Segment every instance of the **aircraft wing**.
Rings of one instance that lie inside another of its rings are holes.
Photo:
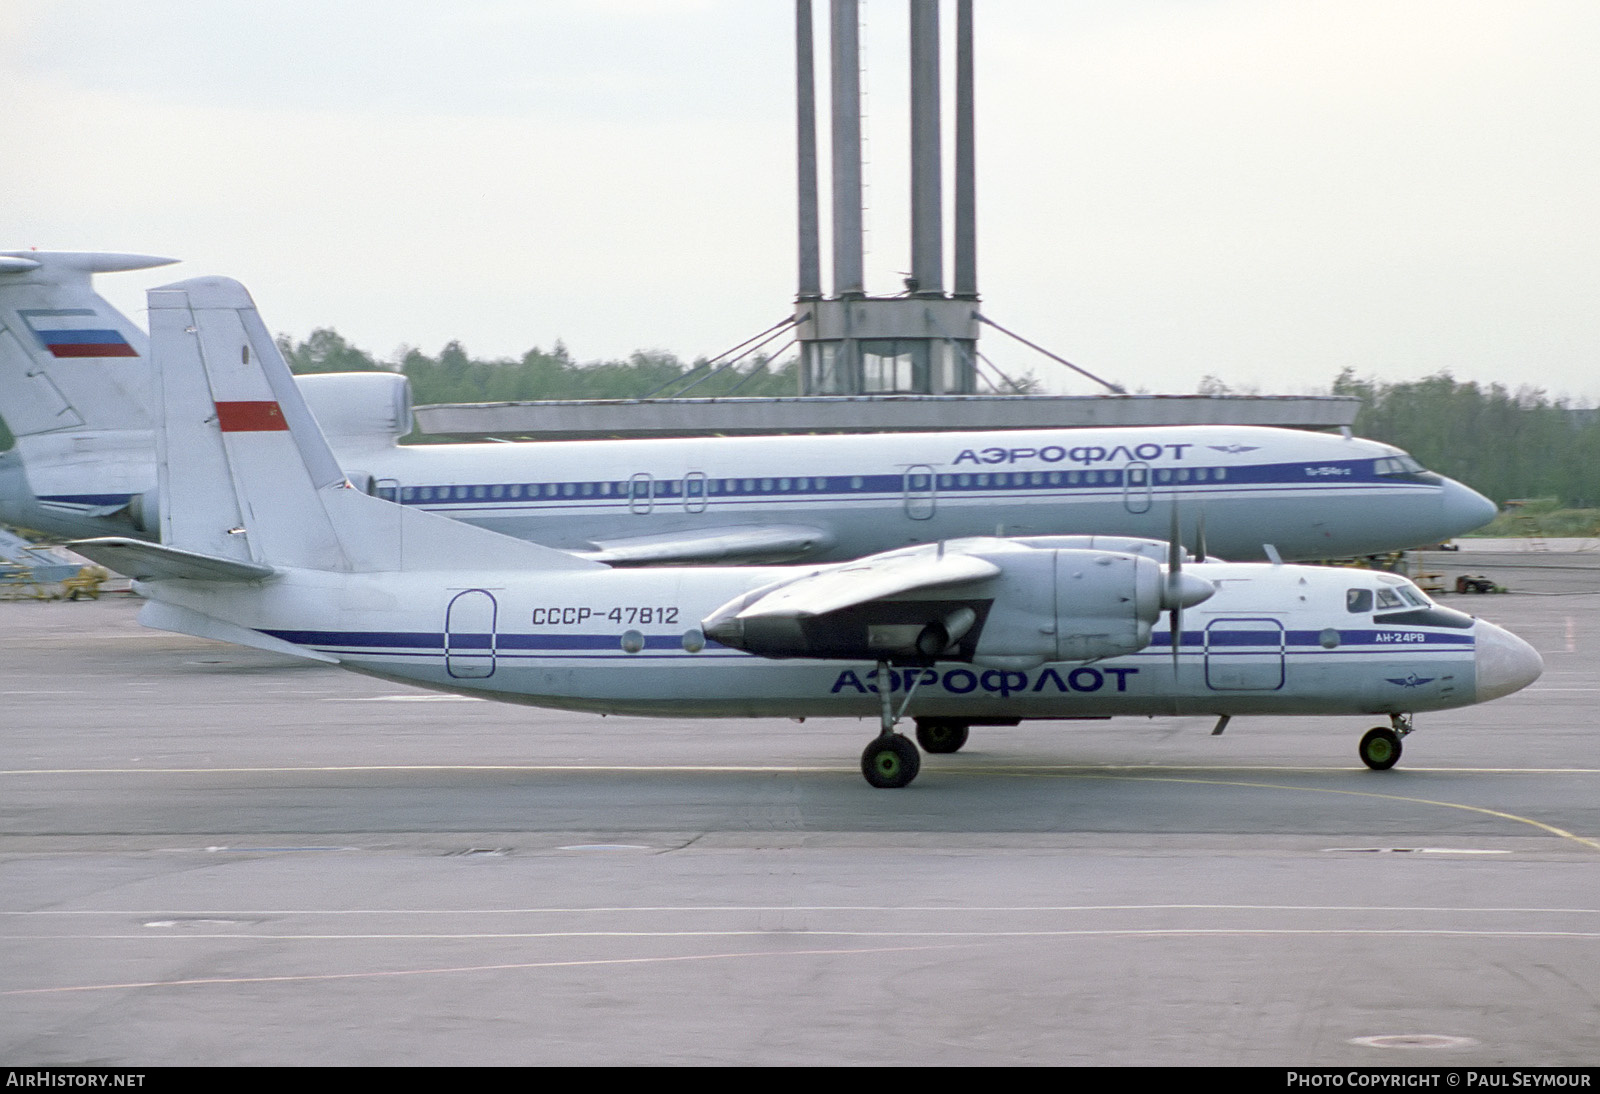
[[[814,573],[784,584],[764,596],[760,596],[737,613],[738,619],[813,617],[900,594],[975,581],[1000,575],[1002,567],[985,559],[968,554],[919,552],[912,554],[879,556]]]
[[[242,582],[259,581],[275,575],[274,567],[182,550],[125,537],[102,537],[69,542],[70,549],[116,572],[140,581],[179,579],[207,581]]]
[[[741,525],[647,536],[591,541],[595,550],[574,552],[582,557],[616,566],[772,563],[794,560],[832,547],[835,539],[829,532],[815,527],[792,525]]]

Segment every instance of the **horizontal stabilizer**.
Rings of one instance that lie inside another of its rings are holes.
[[[104,252],[36,251],[22,250],[0,252],[0,272],[23,272],[36,269],[48,271],[70,271],[82,274],[131,271],[173,264],[180,260],[167,257],[132,253]]]
[[[772,563],[789,561],[827,550],[834,546],[834,537],[824,530],[807,526],[769,525],[765,526],[733,526],[651,536],[592,541],[595,551],[579,552],[581,557],[615,566]]]
[[[983,580],[1001,574],[1001,566],[974,555],[954,553],[937,554],[931,551],[878,556],[811,574],[783,585],[737,613],[740,619],[781,617],[798,618],[818,616],[871,601],[917,591]]]
[[[140,581],[185,580],[232,582],[257,582],[273,576],[277,571],[271,566],[197,553],[123,537],[103,537],[70,542],[69,547],[78,553],[116,572]]]

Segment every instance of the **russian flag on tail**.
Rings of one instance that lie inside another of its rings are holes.
[[[43,348],[57,358],[137,357],[138,353],[118,331],[100,325],[104,322],[92,308],[68,309],[21,309],[18,313],[28,325]]]

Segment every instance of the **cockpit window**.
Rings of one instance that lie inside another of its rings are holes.
[[[1423,473],[1426,469],[1413,457],[1408,454],[1401,454],[1376,460],[1374,466],[1375,473],[1379,475],[1394,475]]]
[[[1432,616],[1443,611],[1411,582],[1400,576],[1381,572],[1373,575],[1379,584],[1370,588],[1348,588],[1346,594],[1346,606],[1349,613],[1362,613],[1370,611],[1412,613],[1398,618],[1418,622],[1427,622],[1433,625],[1458,626],[1458,622],[1438,623],[1432,622]],[[1413,619],[1419,609],[1430,614],[1426,619],[1419,616]],[[1398,617],[1379,615],[1377,621],[1382,622]],[[1461,613],[1452,613],[1462,619],[1471,619]]]
[[[1374,589],[1348,589],[1347,594],[1347,610],[1351,612],[1361,612],[1372,610],[1376,597],[1376,610],[1381,611],[1433,607],[1432,603],[1416,586],[1402,578],[1389,575],[1379,575],[1379,580],[1385,583]]]

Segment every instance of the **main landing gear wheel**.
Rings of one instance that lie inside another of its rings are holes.
[[[893,732],[881,734],[870,743],[862,754],[862,772],[869,784],[877,788],[902,788],[914,780],[920,768],[920,757],[916,746],[903,735]]]
[[[1359,748],[1360,759],[1372,770],[1387,770],[1393,767],[1401,757],[1402,747],[1399,735],[1389,727],[1373,727],[1362,737]]]
[[[917,720],[916,727],[916,740],[923,750],[931,754],[945,754],[957,752],[968,742],[969,728],[965,723],[935,719]]]

